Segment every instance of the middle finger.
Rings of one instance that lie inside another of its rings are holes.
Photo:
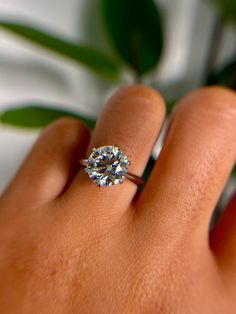
[[[221,87],[210,87],[194,91],[180,101],[176,108],[164,145],[163,149],[146,186],[139,200],[139,216],[144,225],[154,233],[149,236],[159,240],[159,234],[164,234],[167,239],[167,233],[175,238],[184,234],[192,244],[192,235],[204,239],[204,243],[208,245],[208,229],[213,210],[234,164],[236,156],[235,136],[236,132],[236,93]]]

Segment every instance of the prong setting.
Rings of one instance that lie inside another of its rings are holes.
[[[89,177],[99,186],[107,186],[124,183],[123,182],[127,173],[130,162],[128,158],[115,144],[111,146],[104,146],[97,148],[92,149],[92,152],[88,159],[88,163],[85,169],[86,173],[88,173]]]

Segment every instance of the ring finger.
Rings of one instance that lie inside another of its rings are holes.
[[[132,162],[128,171],[136,175],[141,176],[144,170],[156,139],[163,123],[165,112],[164,102],[159,94],[151,88],[135,85],[120,90],[108,101],[103,110],[97,124],[91,139],[87,153],[87,158],[90,154],[93,147],[97,148],[101,146],[116,144]],[[127,208],[132,200],[137,189],[135,184],[127,180],[121,185],[120,184],[101,188],[91,181],[87,174],[81,169],[72,184],[66,196],[73,205],[71,208],[76,204],[83,202],[87,203],[89,201],[93,204],[92,208],[96,208],[96,215],[99,208],[103,211],[109,210],[109,213],[118,215]]]

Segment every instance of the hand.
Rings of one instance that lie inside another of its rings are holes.
[[[151,89],[137,85],[122,89],[114,95],[104,108],[91,139],[88,131],[81,121],[66,118],[58,121],[44,130],[28,157],[0,200],[0,314],[11,313],[47,313],[149,313],[207,313],[236,313],[236,199],[232,200],[219,222],[209,235],[209,224],[212,213],[236,159],[236,96],[234,92],[218,87],[204,88],[191,93],[180,101],[174,112],[162,152],[143,191],[137,196],[137,186],[127,180],[122,184],[109,187],[97,187],[83,170],[78,168],[78,160],[89,155],[93,147],[117,144],[131,160],[130,172],[142,175],[164,119],[165,111],[164,103],[160,95]]]

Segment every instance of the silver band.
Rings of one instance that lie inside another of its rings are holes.
[[[140,177],[136,175],[132,174],[128,172],[127,172],[125,176],[127,179],[134,183],[138,185],[143,185],[145,183],[143,179]],[[80,165],[86,167],[87,167],[88,163],[88,159],[80,159],[79,162]]]

